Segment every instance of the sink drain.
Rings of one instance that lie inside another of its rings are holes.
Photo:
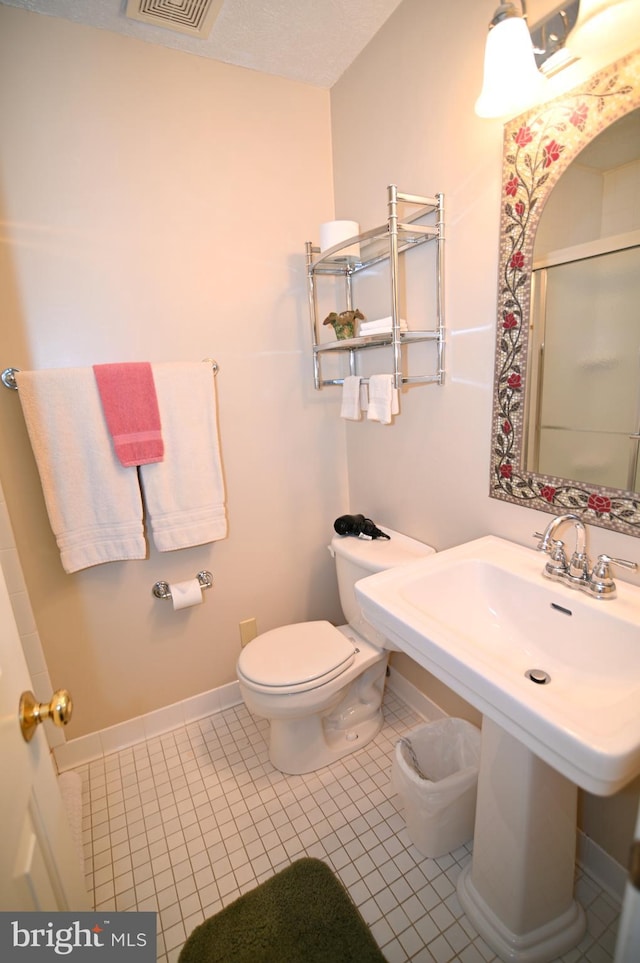
[[[551,682],[551,678],[548,673],[543,670],[537,669],[530,669],[525,672],[525,676],[534,683],[541,685],[545,685]]]

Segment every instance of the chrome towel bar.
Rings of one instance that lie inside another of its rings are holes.
[[[13,390],[18,390],[18,385],[15,376],[21,369],[9,367],[2,371],[0,378],[4,386]],[[206,358],[202,361],[211,364],[213,375],[216,376],[219,370],[219,366],[218,362],[211,358]]]
[[[159,599],[169,600],[172,598],[169,583],[165,581],[158,581],[153,585],[152,594]],[[204,589],[212,588],[213,583],[213,577],[210,571],[202,571],[197,573],[197,579],[200,585]]]

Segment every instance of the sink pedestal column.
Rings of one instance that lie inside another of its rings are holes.
[[[554,960],[579,942],[585,930],[585,913],[573,897],[577,809],[577,787],[537,757],[521,743],[485,716],[482,731],[482,746],[472,861],[459,878],[458,895],[464,911],[479,933],[503,960],[537,963]]]

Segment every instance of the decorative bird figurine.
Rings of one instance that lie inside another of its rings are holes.
[[[345,310],[339,314],[333,310],[323,321],[323,325],[331,324],[333,326],[337,339],[342,340],[355,337],[356,320],[365,320],[364,314],[357,308],[354,310]]]

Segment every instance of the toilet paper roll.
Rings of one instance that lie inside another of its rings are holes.
[[[177,583],[170,583],[169,586],[174,610],[177,610],[196,605],[202,603],[202,588],[197,578]]]
[[[358,235],[360,231],[359,223],[351,220],[336,220],[320,224],[320,245],[321,253],[349,238]],[[339,251],[331,260],[339,261],[360,260],[360,244],[356,243]]]

